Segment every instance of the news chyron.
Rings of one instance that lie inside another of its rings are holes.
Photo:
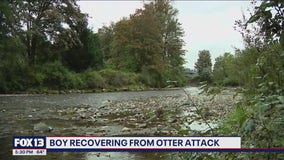
[[[83,136],[79,137],[57,137],[47,136],[49,137],[41,136],[14,136],[13,139],[13,148],[12,154],[16,156],[25,155],[36,156],[36,155],[40,156],[47,155],[47,152],[86,152],[119,151],[140,151],[138,152],[161,151],[171,152],[180,151],[190,151],[188,152],[197,151],[212,151],[233,150],[241,148],[241,137],[94,137],[90,136],[86,137]]]

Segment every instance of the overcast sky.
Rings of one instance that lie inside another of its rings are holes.
[[[206,49],[210,51],[212,60],[214,64],[214,59],[225,52],[233,52],[235,47],[242,49],[244,48],[241,36],[238,32],[233,29],[235,20],[241,19],[243,10],[246,13],[247,8],[251,5],[249,1],[192,1],[188,0],[186,1],[174,1],[173,6],[179,10],[178,18],[185,32],[184,40],[186,44],[183,49],[187,50],[185,57],[186,62],[185,67],[194,68],[194,64],[197,60],[198,56],[198,51]],[[78,3],[80,6],[82,12],[89,14],[89,25],[95,32],[104,25],[108,25],[112,22],[117,22],[123,17],[127,17],[131,14],[134,13],[137,8],[143,8],[143,1],[79,1]]]

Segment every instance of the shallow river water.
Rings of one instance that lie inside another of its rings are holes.
[[[171,89],[173,90],[151,91],[127,92],[97,93],[77,94],[69,94],[33,95],[28,94],[10,95],[0,95],[0,159],[6,159],[4,160],[15,159],[69,159],[96,160],[94,159],[105,160],[115,159],[126,160],[135,159],[139,160],[148,159],[146,160],[157,159],[171,159],[169,153],[157,153],[117,152],[87,153],[48,153],[48,156],[44,157],[28,157],[18,156],[14,157],[11,155],[12,141],[12,136],[21,135],[52,135],[65,136],[78,135],[88,133],[89,135],[96,136],[96,132],[90,129],[94,123],[88,121],[83,123],[79,120],[75,118],[73,119],[69,117],[64,119],[64,113],[70,110],[71,115],[73,112],[71,107],[82,106],[88,106],[89,109],[95,109],[103,107],[106,103],[114,101],[123,101],[139,99],[143,99],[151,97],[178,96],[184,95],[184,91],[180,89]],[[41,123],[39,122],[44,122],[55,128],[51,133],[38,133],[34,131],[35,124]],[[107,126],[110,131],[103,134],[107,136],[113,128],[114,131],[121,130],[121,126],[117,125]],[[190,88],[186,91],[197,93],[197,88]],[[61,116],[61,111],[63,116],[61,118],[56,115],[58,112]],[[88,127],[84,127],[87,123]],[[85,115],[81,116],[83,119]],[[97,128],[101,127],[99,124]]]
[[[47,153],[47,156],[12,156],[12,136],[28,136],[131,136],[166,136],[193,135],[206,133],[210,129],[218,125],[218,115],[222,116],[227,107],[233,102],[228,99],[228,93],[221,95],[217,98],[216,104],[211,103],[210,97],[203,95],[199,95],[200,90],[196,87],[189,87],[181,89],[172,89],[156,91],[122,92],[100,93],[68,94],[52,94],[48,95],[40,94],[28,94],[0,95],[0,160],[37,160],[41,159],[50,160],[71,160],[75,159],[84,160],[159,160],[167,160],[176,159],[176,154],[164,152],[82,152],[69,152]],[[197,108],[193,105],[194,103],[206,112],[206,120],[196,113]],[[185,93],[189,93],[194,98],[190,100]],[[200,105],[198,99],[202,99]],[[206,99],[206,103],[202,103]]]

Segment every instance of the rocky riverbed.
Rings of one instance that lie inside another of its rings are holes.
[[[168,96],[159,96],[144,98],[137,98],[129,100],[105,100],[102,104],[97,106],[85,105],[80,105],[64,107],[52,106],[39,109],[30,107],[21,112],[13,112],[13,115],[7,111],[2,109],[1,114],[6,115],[1,117],[1,127],[4,123],[10,126],[3,128],[1,135],[2,139],[10,135],[46,135],[61,136],[65,135],[72,136],[122,136],[126,135],[133,136],[171,136],[194,135],[208,135],[211,129],[217,126],[220,120],[231,108],[238,98],[234,98],[233,92],[226,90],[214,97],[190,91],[190,94],[180,94]],[[88,154],[84,155],[82,159],[94,159],[91,157],[103,157],[106,153],[100,154]],[[157,157],[163,157],[163,155],[158,154]]]
[[[38,111],[32,108],[28,115],[19,114],[15,115],[16,121],[31,121],[33,126],[26,128],[19,127],[16,132],[22,134],[31,134],[29,133],[60,135],[64,134],[90,136],[90,135],[103,136],[134,135],[145,135],[149,136],[164,135],[181,135],[181,131],[188,130],[188,135],[192,131],[207,131],[210,127],[214,127],[220,118],[229,111],[234,101],[231,95],[218,95],[212,101],[210,96],[200,95],[194,95],[190,96],[190,99],[185,95],[157,97],[124,101],[106,101],[103,105],[96,107],[85,105],[75,106],[60,108],[53,107]],[[209,127],[207,123],[212,124]]]

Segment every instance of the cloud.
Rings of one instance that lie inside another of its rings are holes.
[[[131,14],[134,13],[137,8],[142,8],[143,4],[142,1],[78,1],[78,3],[82,12],[85,13],[89,14],[90,18],[89,19],[89,25],[96,31],[104,25],[109,25],[111,21],[112,22],[116,22],[120,20],[120,19],[124,17],[128,17],[130,13]]]

